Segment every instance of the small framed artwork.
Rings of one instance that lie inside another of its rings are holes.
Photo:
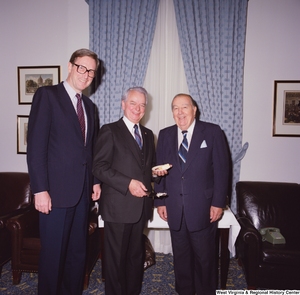
[[[20,154],[26,154],[27,146],[27,138],[28,126],[28,122],[29,116],[18,115],[17,118],[17,153]]]
[[[59,84],[60,80],[60,66],[32,66],[28,67],[18,67],[18,94],[19,104],[31,104],[32,102],[33,96],[37,89],[42,86]]]
[[[294,81],[276,80],[274,86],[274,101],[273,124],[273,136],[292,137],[300,137],[300,81]]]

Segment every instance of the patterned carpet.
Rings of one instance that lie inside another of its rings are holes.
[[[156,253],[156,264],[145,271],[142,291],[141,295],[148,295],[152,294],[157,295],[169,295],[178,294],[175,292],[174,285],[173,258],[171,254],[166,255],[161,253]],[[37,294],[37,274],[23,273],[20,285],[12,285],[12,280],[10,268],[10,263],[7,263],[3,268],[0,283],[0,294],[34,295]],[[227,284],[227,290],[242,290],[246,288],[246,283],[241,269],[238,265],[236,259],[231,259],[229,269]],[[83,292],[83,295],[91,294],[96,295],[105,294],[104,289],[104,283],[100,281],[101,266],[101,262],[98,260],[91,274],[90,279],[89,288]]]

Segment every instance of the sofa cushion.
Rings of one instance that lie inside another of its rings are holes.
[[[300,252],[299,250],[300,248],[295,245],[293,247],[289,247],[285,244],[273,245],[272,244],[268,242],[264,242],[263,245],[263,253],[262,251],[263,258],[263,262],[267,263],[278,264],[294,266],[299,266],[300,264]]]

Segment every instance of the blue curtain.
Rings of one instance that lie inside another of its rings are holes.
[[[247,150],[248,144],[242,145],[243,83],[243,75],[247,10],[248,0],[173,0],[174,4],[180,43],[189,92],[199,105],[202,120],[219,124],[226,134],[232,158],[232,172],[231,203],[231,210],[236,213],[236,205],[235,184],[239,180],[240,170],[240,161]]]
[[[120,118],[122,114],[121,103],[121,97],[124,91],[130,87],[135,86],[142,86],[144,81],[154,34],[159,4],[159,0],[144,1],[138,0],[86,0],[89,6],[90,49],[97,53],[104,66],[104,73],[100,85],[91,98],[98,107],[101,125],[115,121]]]

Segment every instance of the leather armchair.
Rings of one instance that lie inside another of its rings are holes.
[[[11,237],[10,232],[7,227],[7,223],[8,219],[12,217],[27,211],[32,205],[32,196],[30,190],[29,177],[28,173],[18,172],[0,172],[0,276],[1,274],[3,265],[11,259]]]
[[[295,183],[261,182],[252,181],[254,182],[241,181],[236,184],[238,219],[241,226],[241,230],[236,243],[239,261],[243,268],[247,284],[249,289],[263,288],[270,289],[279,289],[283,290],[290,289],[300,289],[300,199],[300,185]],[[259,230],[265,227],[274,227],[279,228],[286,241],[286,244],[273,244],[263,240]]]
[[[21,279],[22,272],[38,272],[38,265],[40,249],[39,228],[39,212],[33,208],[32,209],[23,214],[10,218],[6,224],[11,232],[12,240],[12,260],[11,267],[12,265],[13,284],[19,284]],[[95,206],[90,210],[87,249],[87,257],[84,281],[84,289],[88,288],[90,274],[93,269],[95,264],[99,258],[101,251],[100,229],[98,227],[98,217],[97,206]]]

